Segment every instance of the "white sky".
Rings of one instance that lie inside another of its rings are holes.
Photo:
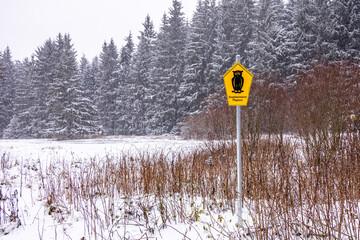
[[[158,30],[164,12],[168,13],[168,9],[172,6],[172,0],[0,0],[0,51],[3,51],[9,45],[14,60],[22,60],[34,53],[36,48],[40,46],[49,38],[54,39],[58,33],[69,33],[71,37],[79,58],[84,54],[90,60],[101,52],[102,46],[105,40],[109,41],[112,37],[119,49],[123,46],[125,37],[132,31],[134,41],[137,43],[137,37],[143,29],[142,23],[143,23],[147,14],[149,14],[155,26],[155,29]],[[186,17],[190,21],[198,0],[181,0]]]

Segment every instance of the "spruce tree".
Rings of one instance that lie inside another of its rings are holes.
[[[240,55],[241,64],[249,68],[250,68],[250,66],[254,64],[253,62],[249,62],[251,57],[251,56],[248,55],[249,45],[254,36],[255,26],[256,20],[255,22],[256,11],[255,4],[254,0],[242,0],[238,2],[240,3],[239,4],[242,9],[241,15],[239,21],[241,22],[238,22],[240,31],[241,31],[238,37],[239,45],[234,46],[238,49],[236,53]]]
[[[70,78],[72,78],[75,72],[77,67],[75,62],[67,58],[75,57],[75,54],[70,54],[71,46],[66,46],[65,40],[62,34],[58,34],[58,35],[55,41],[55,48],[54,55],[56,60],[52,73],[54,77],[52,82],[48,83],[47,110],[48,115],[46,119],[46,128],[44,129],[49,137],[60,136],[66,137],[70,130],[67,126],[67,121],[73,122],[69,119],[67,119],[73,115],[69,112],[67,112],[69,104],[70,98],[70,93],[68,89],[70,85]]]
[[[6,92],[7,81],[5,79],[5,68],[2,59],[2,53],[0,50],[0,137],[2,136],[7,124],[6,123],[7,119],[6,108],[6,103],[7,101],[5,96]]]
[[[282,50],[284,47],[286,38],[285,31],[285,27],[283,22],[285,18],[284,6],[282,0],[260,0],[258,3],[257,16],[256,29],[249,47],[249,53],[252,64],[251,68],[254,73],[261,74],[279,75],[282,70],[280,64],[282,62],[282,58],[284,54]]]
[[[116,110],[117,118],[116,134],[125,134],[127,135],[132,133],[132,129],[134,120],[133,103],[135,101],[135,97],[133,94],[135,90],[135,84],[134,80],[130,77],[133,59],[134,45],[131,32],[125,39],[125,45],[121,48],[119,62],[120,62],[119,81],[117,92]]]
[[[9,123],[13,115],[13,102],[15,93],[14,89],[15,81],[15,68],[14,64],[12,60],[11,52],[9,46],[1,53],[0,51],[0,136],[2,136],[3,132]]]
[[[172,6],[169,11],[169,18],[164,15],[161,28],[157,37],[155,51],[156,58],[154,59],[153,68],[151,72],[151,76],[155,84],[154,88],[155,96],[153,110],[149,112],[154,114],[150,120],[150,124],[155,134],[171,133],[177,133],[178,131],[176,124],[181,117],[178,100],[179,96],[179,88],[181,85],[184,68],[184,53],[186,41],[187,27],[182,9],[181,2],[174,0]]]
[[[300,74],[307,72],[312,66],[320,61],[333,61],[338,56],[335,38],[337,34],[336,31],[335,18],[330,6],[329,0],[290,0],[288,6],[288,14],[290,14],[290,20],[288,23],[289,28],[287,32],[287,46],[285,49],[288,60],[290,57],[289,68],[286,72],[289,74],[289,78],[293,80]]]
[[[95,76],[92,75],[91,70],[91,66],[87,58],[83,55],[80,60],[79,68],[81,79],[81,84],[84,90],[87,97],[93,99],[96,89],[96,81]]]
[[[282,74],[285,80],[289,82],[293,81],[296,77],[296,73],[293,67],[296,61],[295,62],[296,49],[296,45],[297,25],[295,20],[294,15],[296,11],[297,3],[293,0],[289,0],[285,7],[285,20],[284,18],[286,39],[283,48],[284,56],[282,64]]]
[[[339,57],[343,59],[349,59],[350,57],[349,50],[351,39],[350,40],[351,26],[351,4],[352,0],[337,0],[339,1],[334,1],[333,6],[334,11],[336,18],[336,28],[338,32],[338,34],[336,37],[337,47],[339,52],[338,53]]]
[[[97,81],[99,85],[99,88],[97,92],[98,95],[97,106],[101,128],[102,133],[106,135],[114,135],[116,132],[116,124],[117,120],[116,107],[117,93],[119,77],[119,55],[116,46],[112,38],[109,44],[105,43],[103,44],[102,51],[100,55],[100,69]]]
[[[34,76],[35,62],[33,58],[25,58],[23,62],[18,64],[17,69],[17,77],[15,81],[15,97],[13,102],[14,110],[14,114],[5,132],[4,137],[9,138],[27,138],[31,137],[32,133],[31,124],[31,117],[32,115],[29,110],[34,102],[35,98],[33,91],[34,89],[33,84]]]
[[[66,34],[63,38],[61,34],[59,34],[56,40],[57,52],[56,50],[57,62],[54,71],[55,76],[54,81],[49,87],[50,93],[48,107],[48,124],[47,129],[51,134],[53,136],[60,136],[68,138],[72,138],[95,133],[96,129],[94,116],[96,111],[92,106],[90,100],[85,95],[85,93],[81,86],[81,78],[78,67],[76,57],[76,53],[71,42],[71,37]]]
[[[51,133],[47,132],[48,111],[48,106],[50,91],[49,86],[53,83],[55,78],[54,73],[55,66],[57,61],[55,56],[56,48],[55,43],[51,39],[47,39],[45,43],[36,50],[35,57],[34,77],[32,87],[33,85],[33,89],[34,101],[30,107],[31,119],[31,136],[35,138],[46,137],[50,137]]]
[[[351,40],[350,43],[349,51],[352,58],[358,60],[356,61],[360,61],[360,1],[356,0],[352,0],[351,3],[351,16],[350,37]]]
[[[179,91],[179,104],[181,115],[184,116],[197,111],[200,105],[199,103],[214,90],[213,84],[210,84],[211,80],[208,76],[207,68],[213,57],[215,38],[216,14],[216,10],[215,1],[205,0],[206,1],[199,0],[189,30],[186,48],[185,51],[185,68],[182,82]]]
[[[355,59],[359,60],[360,56],[359,52],[360,46],[360,2],[355,0],[339,0],[337,1],[333,1],[332,4],[335,13],[336,21],[336,25],[335,29],[337,34],[336,39],[337,47],[339,51],[339,57],[342,59],[352,60]]]
[[[156,34],[153,23],[151,20],[149,15],[147,15],[143,24],[143,31],[140,32],[139,41],[136,50],[134,54],[134,58],[133,65],[131,73],[131,78],[134,82],[135,86],[133,93],[134,98],[134,102],[132,103],[134,120],[132,133],[138,135],[147,134],[147,114],[152,104],[152,94],[151,88],[153,85],[150,78],[151,63],[154,53],[154,43],[156,38]]]
[[[168,17],[165,13],[162,18],[162,23],[155,42],[153,51],[154,55],[151,60],[150,70],[149,85],[147,100],[149,107],[146,112],[146,116],[147,122],[146,130],[147,134],[155,134],[160,133],[160,129],[161,123],[159,111],[163,111],[163,107],[162,100],[166,98],[163,95],[164,90],[163,87],[168,82],[167,77],[167,66],[169,62],[169,48],[167,38],[168,40],[168,31],[169,25],[168,21]]]
[[[325,60],[330,62],[335,60],[338,54],[336,44],[335,38],[338,34],[336,27],[336,20],[333,9],[331,9],[331,0],[314,0],[314,10],[313,17],[311,22],[314,27],[314,31],[316,36],[315,50],[314,48],[315,55],[314,60],[320,56],[320,60],[324,59]]]

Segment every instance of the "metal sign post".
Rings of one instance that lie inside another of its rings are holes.
[[[242,227],[242,170],[241,151],[241,106],[236,106],[237,124],[237,173],[238,179],[237,183],[238,189],[237,188],[238,193],[237,202],[238,202],[237,207],[238,217],[238,221],[239,227]]]
[[[237,132],[237,175],[238,179],[237,183],[238,189],[237,188],[238,193],[237,200],[238,204],[237,205],[238,221],[239,227],[242,227],[242,171],[241,150],[242,145],[241,136],[241,106],[236,106]],[[240,57],[238,54],[236,57],[236,62],[240,62]]]
[[[247,106],[248,98],[251,86],[253,74],[249,71],[243,66],[239,63],[240,59],[240,55],[237,55],[235,64],[223,75],[225,87],[227,95],[229,106],[236,106],[237,130],[237,201],[237,206],[238,224],[240,228],[243,224],[242,213],[242,172],[241,149],[242,142],[241,139],[241,106]]]

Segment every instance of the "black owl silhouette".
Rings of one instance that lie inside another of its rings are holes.
[[[240,93],[245,91],[242,91],[242,89],[244,82],[244,78],[242,76],[242,72],[244,71],[233,71],[234,75],[234,77],[232,79],[232,85],[234,89],[233,93]]]

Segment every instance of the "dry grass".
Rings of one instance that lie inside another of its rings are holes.
[[[231,210],[235,215],[236,187],[236,148],[233,142],[209,142],[204,147],[183,156],[179,155],[174,156],[160,152],[156,154],[145,153],[134,156],[109,156],[105,158],[84,161],[56,162],[39,171],[42,177],[40,194],[46,201],[49,213],[60,221],[73,211],[81,212],[85,220],[89,237],[93,239],[126,239],[126,233],[118,231],[117,226],[138,225],[150,234],[175,222],[192,223],[200,220],[205,211],[212,214],[221,214]],[[341,151],[328,149],[326,145],[313,151],[310,155],[304,155],[299,150],[303,143],[299,140],[290,139],[281,141],[274,137],[243,142],[243,198],[244,206],[249,212],[252,222],[245,222],[246,232],[222,228],[216,215],[207,223],[210,230],[222,232],[227,238],[236,239],[241,236],[251,239],[299,239],[318,238],[356,239],[360,238],[359,222],[360,212],[359,206],[360,192],[360,153],[359,134],[348,133],[343,135]]]
[[[209,142],[201,148],[187,154],[173,155],[162,152],[133,155],[112,156],[90,159],[65,161],[58,159],[44,165],[37,163],[23,165],[21,188],[33,188],[46,205],[48,214],[61,223],[74,212],[80,212],[85,222],[88,239],[127,239],[129,232],[124,230],[124,226],[138,226],[144,230],[144,240],[154,232],[175,223],[192,223],[201,220],[205,212],[211,216],[210,220],[204,223],[213,239],[239,239],[240,237],[252,239],[323,239],[359,239],[360,195],[360,135],[349,131],[342,135],[340,150],[328,148],[326,144],[319,146],[306,153],[301,150],[306,148],[306,142],[294,137],[282,139],[274,136],[255,139],[243,139],[243,204],[250,216],[245,223],[245,231],[225,227],[221,224],[221,216],[230,211],[235,215],[236,181],[236,147],[233,142],[225,141]],[[4,156],[1,169],[14,167],[16,163],[9,163]],[[222,237],[216,237],[215,232],[220,232]],[[7,222],[11,221],[8,215]]]

